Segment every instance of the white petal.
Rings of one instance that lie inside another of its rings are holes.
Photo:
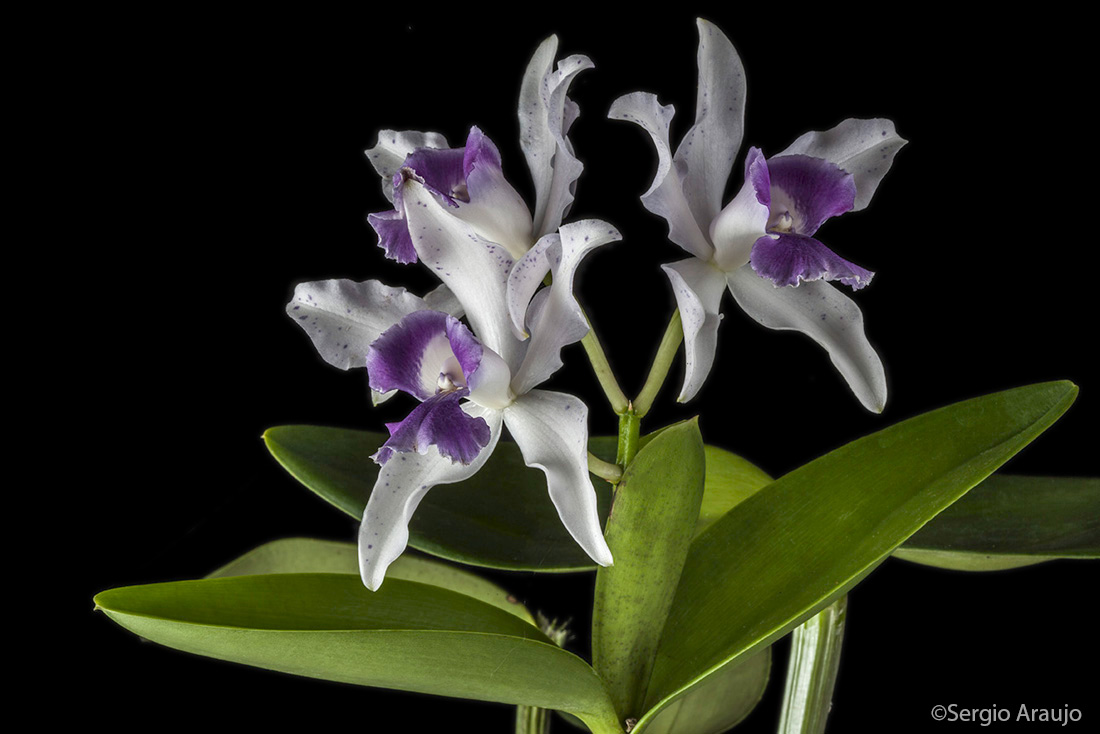
[[[761,237],[765,235],[770,213],[769,205],[761,204],[751,181],[746,180],[738,194],[730,202],[712,221],[710,228],[711,239],[715,247],[715,261],[723,271],[730,271],[739,268],[749,261],[753,245]]]
[[[359,283],[344,279],[300,283],[296,286],[293,299],[287,305],[287,314],[305,330],[324,360],[334,366],[344,370],[364,366],[369,345],[384,331],[411,313],[429,308],[425,301],[401,288],[394,288],[373,280]]]
[[[661,266],[670,280],[681,316],[685,350],[685,379],[677,401],[686,402],[695,396],[704,383],[712,367],[717,347],[717,331],[721,320],[720,307],[721,298],[726,286],[726,274],[709,264],[695,258]]]
[[[360,571],[363,582],[370,590],[377,590],[382,584],[387,567],[405,551],[409,537],[408,524],[419,503],[433,486],[463,481],[477,472],[495,449],[501,430],[502,413],[467,403],[462,407],[470,415],[483,417],[490,426],[491,440],[468,466],[441,456],[434,445],[424,454],[412,452],[395,455],[381,467],[378,477],[364,512],[358,540]]]
[[[571,144],[565,136],[580,111],[566,95],[573,78],[582,71],[593,67],[592,61],[582,55],[574,55],[561,60],[554,71],[553,66],[558,44],[557,36],[551,36],[539,46],[527,67],[521,87],[518,111],[521,144],[535,185],[536,199],[533,234],[535,238],[556,231],[573,199],[573,188],[583,169],[583,164],[575,157]]]
[[[527,466],[541,469],[546,475],[549,494],[563,524],[569,533],[595,562],[605,567],[614,561],[604,538],[597,510],[596,495],[587,469],[588,441],[587,408],[581,400],[566,394],[536,390],[519,397],[504,413],[505,424],[519,446]]]
[[[675,162],[685,164],[684,194],[696,220],[703,223],[709,223],[721,210],[723,193],[742,140],[746,90],[744,68],[736,50],[721,30],[706,20],[698,19],[699,44],[697,58],[699,72],[695,122],[676,149]]]
[[[516,395],[521,395],[547,379],[563,365],[559,350],[581,339],[589,332],[588,322],[573,293],[575,273],[584,257],[598,246],[622,239],[617,230],[606,222],[592,219],[563,225],[559,231],[561,236],[549,235],[545,238],[550,244],[546,251],[546,260],[553,274],[553,280],[545,300],[540,302],[537,314],[531,312],[526,320],[532,336],[523,363],[513,378],[512,387]]]
[[[790,146],[776,157],[799,154],[826,159],[854,176],[856,187],[856,199],[852,211],[859,211],[867,206],[881,180],[889,169],[896,154],[908,142],[897,135],[893,121],[882,119],[849,119],[824,132],[813,131],[803,134]]]
[[[472,226],[455,216],[415,179],[405,180],[403,195],[406,217],[414,246],[421,261],[446,284],[462,307],[475,335],[487,346],[503,358],[514,374],[527,346],[513,335],[506,297],[508,276],[514,262],[503,246],[489,242],[477,235]]]
[[[449,146],[444,136],[433,132],[405,131],[381,130],[378,136],[378,141],[374,147],[365,151],[367,158],[381,178],[382,190],[387,199],[392,203],[393,199],[392,184],[393,175],[399,170],[405,159],[414,150],[421,147],[436,148],[448,148]]]
[[[555,246],[560,257],[560,234],[553,233],[544,236],[521,258],[517,260],[510,273],[507,289],[508,307],[514,335],[519,339],[527,339],[529,335],[526,322],[529,317],[529,306],[535,293],[542,284],[546,274],[550,272],[550,262],[548,258],[548,251]]]
[[[856,304],[838,289],[823,281],[802,282],[798,287],[777,287],[754,272],[748,264],[729,274],[729,288],[736,301],[748,315],[766,327],[779,330],[795,330],[804,333],[826,349],[834,365],[838,369],[862,404],[869,410],[878,413],[885,407],[887,391],[883,364],[865,336],[862,313]]]
[[[674,107],[660,105],[655,96],[649,93],[635,92],[618,98],[612,105],[607,116],[612,119],[632,121],[648,132],[653,140],[658,156],[657,170],[649,190],[640,197],[645,209],[664,218],[669,226],[669,239],[690,253],[703,260],[710,260],[714,252],[706,234],[710,219],[700,223],[695,217],[684,194],[683,179],[683,170],[673,164],[669,142],[669,125],[674,113]]]

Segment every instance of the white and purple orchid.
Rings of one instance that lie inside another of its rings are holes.
[[[575,396],[535,389],[561,366],[560,348],[583,338],[590,327],[572,293],[575,270],[589,251],[621,236],[604,221],[588,220],[562,225],[581,168],[565,135],[578,112],[564,94],[571,78],[592,63],[578,55],[551,69],[558,41],[553,37],[542,44],[527,68],[520,99],[521,140],[536,186],[537,202],[534,216],[504,178],[497,148],[475,127],[463,148],[448,149],[442,136],[432,133],[384,131],[368,154],[395,209],[369,217],[388,256],[404,263],[421,262],[445,284],[424,298],[375,282],[323,281],[298,285],[287,312],[305,329],[326,361],[340,368],[366,367],[376,401],[402,391],[421,401],[404,420],[386,425],[391,435],[373,457],[381,467],[363,516],[359,537],[360,572],[365,585],[372,590],[380,587],[388,567],[408,545],[408,521],[427,492],[434,486],[462,481],[477,473],[494,450],[506,425],[528,465],[545,472],[549,495],[565,528],[595,562],[607,566],[613,561],[603,535],[588,467],[587,406]],[[552,274],[552,285],[542,286],[546,274]]]
[[[365,153],[382,179],[383,192],[395,208],[367,217],[388,257],[403,263],[413,263],[418,259],[400,196],[402,170],[408,170],[446,203],[450,214],[472,225],[480,237],[503,246],[513,258],[521,258],[541,236],[557,231],[574,198],[575,185],[584,165],[577,159],[567,135],[580,110],[567,95],[568,88],[578,73],[594,66],[585,55],[572,55],[553,65],[558,43],[553,35],[539,46],[527,67],[521,87],[519,105],[520,142],[535,186],[536,201],[534,215],[503,174],[499,150],[477,126],[470,130],[464,147],[449,148],[445,137],[439,133],[380,131],[377,144]]]
[[[742,63],[728,38],[714,25],[699,18],[698,87],[695,122],[673,154],[668,137],[674,107],[661,105],[654,94],[637,92],[618,98],[610,109],[609,118],[633,121],[650,134],[658,153],[658,168],[652,185],[642,197],[644,207],[668,221],[670,239],[694,257],[662,266],[671,282],[682,318],[686,358],[685,378],[678,401],[694,398],[708,376],[715,357],[722,294],[727,288],[744,312],[771,329],[802,331],[824,348],[859,400],[867,409],[881,413],[887,397],[883,365],[866,338],[861,311],[851,299],[825,281],[837,281],[856,290],[868,284],[874,274],[840,257],[813,236],[829,217],[865,208],[904,142],[889,120],[846,120],[827,132],[807,132],[780,154],[766,158],[758,148],[749,148],[744,168],[744,185],[732,201],[722,207],[723,192],[742,140],[746,84]]]

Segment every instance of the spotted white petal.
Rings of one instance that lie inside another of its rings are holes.
[[[884,370],[880,359],[866,338],[862,314],[858,306],[838,289],[823,281],[804,282],[796,287],[778,287],[755,273],[748,264],[728,275],[729,289],[740,306],[749,316],[768,328],[780,330],[795,330],[804,333],[826,349],[834,364],[865,408],[877,413],[885,407],[887,392]]]
[[[684,168],[674,165],[669,142],[669,125],[675,112],[672,106],[661,106],[654,94],[636,92],[619,97],[611,106],[608,115],[611,119],[632,121],[651,135],[658,157],[657,170],[650,188],[640,198],[646,209],[664,218],[669,226],[669,239],[693,255],[703,260],[710,260],[714,252],[706,234],[710,219],[700,223],[696,218],[684,194]]]
[[[907,142],[896,133],[894,123],[885,119],[847,119],[830,130],[807,132],[798,138],[786,149],[775,157],[800,154],[828,160],[853,176],[856,187],[855,204],[851,211],[859,211],[867,206],[882,179],[890,167],[896,154]]]
[[[717,331],[721,320],[720,307],[721,298],[726,286],[726,274],[709,264],[694,257],[678,262],[661,266],[671,283],[681,317],[685,351],[685,379],[677,401],[686,402],[695,396],[704,383],[712,367],[717,347]]]
[[[378,140],[375,146],[365,151],[368,160],[381,178],[382,190],[388,201],[393,202],[393,176],[399,170],[407,156],[416,149],[424,147],[444,149],[450,147],[443,135],[431,132],[382,130],[378,135]]]
[[[576,157],[566,134],[579,113],[578,107],[565,95],[572,81],[581,71],[594,67],[591,60],[582,55],[574,55],[561,60],[555,69],[553,65],[558,45],[557,36],[550,36],[539,46],[528,65],[521,86],[518,113],[520,129],[520,143],[534,182],[536,198],[533,233],[535,238],[556,231],[573,200],[575,184],[584,167]]]
[[[514,374],[527,346],[513,335],[506,297],[508,276],[515,262],[504,247],[481,238],[471,225],[458,218],[415,178],[404,180],[402,198],[412,240],[419,259],[446,284],[462,307],[475,335],[488,347],[502,357]]]
[[[505,424],[517,443],[528,466],[542,470],[546,475],[549,495],[566,530],[595,562],[604,567],[614,562],[605,540],[597,511],[596,495],[587,468],[588,443],[587,406],[576,397],[556,392],[534,390],[521,396],[503,412]]]
[[[365,366],[369,346],[383,332],[411,313],[429,308],[425,300],[410,293],[403,288],[390,287],[374,280],[356,283],[346,278],[302,283],[295,287],[294,296],[287,306],[287,314],[304,329],[324,360],[334,366],[344,370]]]
[[[548,293],[540,303],[537,313],[531,313],[526,321],[532,337],[521,366],[513,378],[512,386],[515,393],[521,395],[547,379],[563,365],[559,350],[581,339],[589,332],[588,322],[573,292],[576,271],[584,257],[598,246],[621,239],[619,232],[605,221],[591,219],[563,225],[559,230],[560,235],[549,235],[543,239],[548,242],[544,261],[553,273],[553,280]]]
[[[461,464],[441,455],[433,445],[424,453],[411,452],[396,454],[380,468],[379,475],[366,506],[360,528],[358,542],[360,572],[364,584],[373,591],[381,586],[388,566],[401,555],[408,543],[408,525],[417,507],[429,490],[435,486],[463,481],[477,472],[493,452],[501,433],[502,413],[467,402],[462,407],[469,416],[484,418],[490,429],[490,441],[470,464]]]
[[[684,195],[696,221],[705,224],[711,222],[722,208],[723,192],[742,141],[746,91],[745,73],[742,62],[730,41],[715,25],[703,19],[697,19],[699,42],[697,54],[698,76],[695,122],[677,148],[674,160],[685,167],[683,187]]]

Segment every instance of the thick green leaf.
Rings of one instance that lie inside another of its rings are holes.
[[[664,706],[724,665],[771,643],[842,595],[904,541],[1056,421],[1075,399],[1078,388],[1064,381],[1019,388],[959,403],[909,420],[849,444],[782,477],[737,505],[694,541],[663,634],[646,701],[651,708],[639,724],[639,734]]]
[[[1039,477],[994,475],[987,479],[910,538],[894,555],[905,560],[956,570],[987,571],[1019,567],[1059,558],[1100,558],[1100,479]]]
[[[356,544],[306,538],[287,538],[270,542],[253,549],[209,574],[206,578],[267,574],[316,573],[336,573],[359,574]],[[532,624],[537,624],[526,608],[505,590],[474,574],[438,561],[417,557],[405,552],[387,570],[387,579],[401,579],[437,586],[473,597],[516,615]]]
[[[604,533],[616,563],[597,571],[593,611],[593,666],[608,684],[612,699],[622,719],[639,718],[659,639],[696,526],[704,489],[705,453],[696,419],[667,428],[637,453],[617,487],[611,514]]]
[[[596,732],[620,732],[604,683],[583,660],[553,644],[533,626],[509,613],[464,595],[434,586],[390,578],[377,593],[366,590],[356,574],[276,574],[186,581],[111,589],[96,596],[96,605],[122,626],[150,640],[189,652],[284,672],[342,682],[570,711]]]
[[[697,686],[665,707],[645,727],[645,734],[719,734],[735,726],[753,710],[764,694],[771,669],[771,648],[767,647],[745,658],[742,662],[725,666],[716,673],[707,677]]]
[[[565,530],[547,493],[545,475],[540,471],[526,467],[516,444],[502,440],[483,468],[467,481],[435,488],[424,498],[410,522],[410,547],[447,559],[482,567],[549,572],[588,570],[594,568],[591,560]],[[383,434],[312,426],[285,426],[268,429],[263,438],[274,457],[304,485],[351,516],[360,519],[379,467],[369,458],[386,438]],[[601,458],[614,459],[616,439],[612,437],[593,437],[589,448]],[[602,517],[606,518],[610,500],[610,484],[593,477]]]
[[[733,507],[773,481],[771,477],[761,469],[745,459],[721,448],[708,445],[705,447],[706,459],[706,484],[696,529],[696,536],[716,521]]]

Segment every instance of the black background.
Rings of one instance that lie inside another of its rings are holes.
[[[475,123],[500,146],[508,179],[533,202],[518,139],[515,105],[524,65],[539,42],[553,32],[561,38],[560,56],[585,52],[596,64],[571,87],[582,114],[570,136],[586,168],[570,218],[599,217],[615,223],[626,239],[590,256],[578,279],[580,294],[628,394],[637,392],[674,303],[659,264],[686,257],[637,199],[651,181],[655,160],[647,135],[605,115],[615,97],[640,88],[676,105],[675,142],[693,118],[696,34],[692,12],[633,12],[613,19],[583,7],[528,5],[497,16],[487,7],[381,16],[260,12],[70,18],[80,40],[59,63],[57,148],[67,151],[55,220],[77,225],[86,247],[62,268],[84,289],[73,313],[81,365],[56,383],[72,400],[67,415],[80,533],[74,562],[81,585],[67,601],[91,715],[113,711],[127,731],[165,720],[198,727],[215,715],[237,726],[309,725],[318,730],[426,731],[463,722],[472,730],[508,731],[510,708],[301,679],[186,655],[142,642],[90,609],[94,592],[118,585],[197,577],[266,540],[297,535],[353,540],[356,524],[297,485],[266,453],[259,436],[269,425],[308,423],[377,430],[409,409],[403,400],[372,410],[362,373],[342,373],[324,364],[283,310],[296,282],[326,278],[378,279],[422,293],[434,284],[428,275],[384,260],[364,217],[388,207],[364,154],[381,128],[437,130],[458,146]],[[701,396],[684,407],[673,402],[683,369],[677,365],[645,429],[699,414],[706,441],[737,451],[776,476],[868,432],[956,400],[1038,381],[1071,378],[1083,391],[1069,414],[1005,467],[1011,473],[1096,476],[1097,372],[1093,282],[1100,267],[1095,236],[1094,119],[1081,107],[1091,92],[1091,56],[1082,31],[1058,15],[967,20],[881,8],[848,16],[727,7],[706,13],[738,47],[749,77],[745,141],[774,155],[805,130],[825,130],[847,117],[888,117],[908,141],[868,210],[831,220],[818,235],[839,254],[876,272],[875,283],[855,296],[887,371],[890,401],[881,417],[863,411],[821,350],[803,335],[767,331],[750,322],[726,296],[718,362]],[[938,731],[979,726],[931,722],[932,705],[1081,708],[1087,729],[1100,720],[1095,673],[1077,669],[1100,654],[1094,631],[1096,567],[1067,561],[987,575],[941,571],[890,560],[851,594],[848,633],[830,730]],[[575,649],[585,655],[591,577],[492,573],[532,607],[575,622]],[[593,434],[616,429],[578,345],[549,385],[587,398]],[[775,730],[787,647],[780,642],[769,692],[739,732]]]

